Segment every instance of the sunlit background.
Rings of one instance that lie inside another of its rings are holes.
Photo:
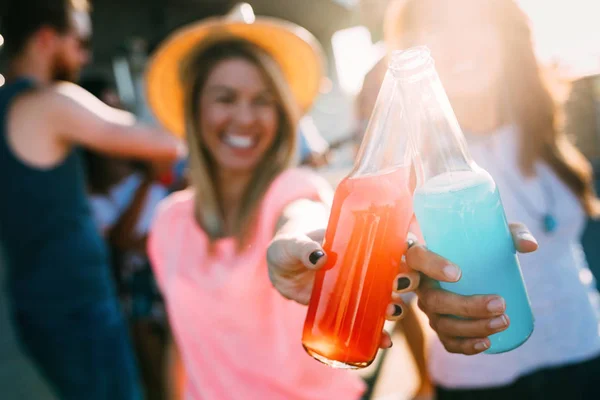
[[[327,75],[321,84],[321,93],[310,113],[321,134],[330,142],[340,141],[351,136],[359,128],[355,120],[354,99],[361,88],[365,75],[384,53],[382,27],[385,10],[390,0],[247,0],[256,15],[267,15],[286,19],[303,26],[315,35],[324,47],[327,57]],[[94,0],[92,17],[94,26],[93,48],[95,60],[86,72],[104,72],[114,78],[122,101],[145,122],[154,123],[143,98],[143,73],[149,52],[170,32],[183,25],[204,18],[227,13],[238,0],[147,0],[142,3],[138,0]],[[600,74],[600,2],[596,0],[516,0],[530,16],[538,58],[551,77],[558,77],[556,89],[560,101],[566,100],[572,82]],[[348,166],[352,163],[352,151],[338,151],[332,164]],[[0,87],[5,83],[5,65],[0,62]],[[334,183],[341,173],[335,172],[330,177]],[[596,91],[600,98],[600,83],[595,83]],[[4,39],[0,34],[0,57]]]
[[[568,77],[575,78],[585,75],[598,74],[600,70],[600,2],[592,0],[518,0],[521,6],[530,16],[535,37],[538,56],[544,64],[556,64],[561,74]]]
[[[246,0],[254,9],[255,15],[267,15],[287,19],[305,27],[320,40],[328,57],[327,75],[321,84],[321,94],[310,113],[323,136],[330,142],[350,136],[356,128],[353,105],[366,73],[382,56],[385,50],[382,41],[382,20],[388,0]],[[156,44],[177,27],[202,18],[227,13],[237,0],[92,0],[94,31],[93,43],[94,58],[86,73],[102,72],[114,78],[122,101],[145,122],[153,122],[143,99],[143,73],[148,55]],[[537,53],[543,66],[552,70],[565,82],[573,83],[575,87],[587,79],[600,74],[600,0],[518,0],[531,19]],[[12,382],[5,376],[18,377],[18,382],[34,382],[31,369],[23,363],[15,364],[12,353],[2,352],[4,342],[12,341],[2,331],[4,317],[0,316],[0,382]],[[332,183],[344,175],[352,161],[352,148],[335,154],[330,168],[321,171]],[[403,372],[402,377],[414,376],[415,372],[411,362],[401,357],[393,357],[394,370]],[[600,79],[595,78],[597,127],[595,135],[600,136]],[[390,387],[395,386],[394,392],[381,389],[379,394],[397,400],[402,398],[397,391],[397,379],[390,379]],[[0,86],[5,85],[6,64],[1,62],[4,39],[0,33]],[[14,392],[16,398],[50,399],[46,395],[31,396]],[[25,391],[38,390],[35,383],[14,388]],[[0,315],[7,313],[0,298]],[[394,350],[401,354],[403,346],[394,345]],[[409,392],[414,388],[404,386],[402,390]]]
[[[353,98],[360,89],[365,74],[383,53],[381,23],[388,0],[248,0],[256,14],[276,16],[290,20],[306,27],[322,42],[329,56],[328,78],[322,84],[322,94],[312,112],[317,124],[330,140],[345,136],[353,129],[351,105]],[[232,0],[148,0],[142,8],[137,0],[95,0],[93,18],[95,29],[94,43],[95,61],[89,70],[107,70],[115,76],[122,99],[144,118],[150,119],[143,103],[140,99],[142,92],[139,79],[146,59],[145,54],[157,42],[176,27],[200,18],[226,13],[236,1]],[[542,63],[564,79],[572,80],[600,73],[600,2],[593,0],[517,0],[531,18],[537,53]],[[0,34],[0,49],[5,41]],[[0,75],[0,85],[4,84],[4,77]]]
[[[531,21],[537,54],[542,64],[555,68],[559,76],[571,79],[600,73],[600,2],[592,0],[517,0],[523,9],[527,13]],[[339,84],[346,93],[355,95],[360,88],[364,74],[381,54],[382,50],[378,43],[373,43],[370,30],[364,26],[359,25],[336,32],[332,37],[333,51],[335,57]],[[352,7],[356,7],[360,1],[344,0],[335,0]],[[373,16],[360,15],[365,19]],[[374,1],[363,0],[370,4]]]

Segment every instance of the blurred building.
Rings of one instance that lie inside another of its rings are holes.
[[[144,105],[139,103],[143,86],[139,80],[144,68],[144,56],[172,31],[183,25],[207,17],[226,14],[237,1],[231,0],[95,0],[92,14],[94,33],[93,42],[94,60],[88,71],[95,72],[115,73],[123,99],[142,117],[148,117]],[[334,59],[331,39],[335,32],[359,24],[356,4],[342,0],[248,0],[254,9],[255,14],[279,17],[296,23],[308,29],[321,43],[328,57],[328,80],[324,81],[323,90],[324,94],[317,100],[311,114],[323,135],[329,140],[333,140],[348,133],[352,128],[352,97],[338,85],[336,64]],[[127,83],[126,75],[132,75],[132,82]],[[379,4],[379,0],[371,0]]]

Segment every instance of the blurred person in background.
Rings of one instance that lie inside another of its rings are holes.
[[[315,168],[325,166],[328,162],[327,156],[330,149],[329,144],[321,135],[316,125],[310,116],[304,116],[299,123],[299,129],[297,142],[297,151],[299,155],[300,165],[303,165]]]
[[[149,163],[137,162],[128,158],[113,156],[85,147],[82,152],[92,214],[102,236],[106,238],[110,236],[110,231],[131,201],[136,189],[142,180],[138,171],[145,174],[150,168]],[[109,106],[119,109],[124,109],[120,101],[117,91],[107,78],[99,76],[93,76],[81,79],[80,86]]]
[[[569,93],[564,105],[565,113],[565,129],[574,139],[575,143],[585,156],[599,169],[600,163],[600,75],[589,75],[574,79],[571,83]]]
[[[157,168],[152,164],[110,156],[87,149],[84,154],[92,213],[99,229],[108,243],[118,288],[119,296],[130,325],[130,331],[144,385],[146,400],[165,399],[165,365],[168,330],[162,298],[156,285],[146,252],[146,237],[158,202],[168,195],[168,187],[160,182],[157,175]],[[82,87],[112,107],[122,108],[118,94],[107,78],[100,76],[86,78],[79,83]]]
[[[7,183],[0,198],[0,235],[8,269],[7,284],[18,336],[24,349],[60,399],[140,399],[140,393],[135,362],[110,273],[108,253],[94,223],[86,195],[84,176],[80,158],[80,146],[114,155],[151,159],[174,160],[183,148],[180,141],[161,131],[136,125],[132,114],[109,107],[88,92],[73,83],[90,57],[91,24],[86,1],[10,0],[1,18],[8,66],[7,83],[0,90],[0,177]]]
[[[537,252],[519,257],[535,318],[535,331],[524,345],[511,352],[494,356],[478,355],[467,357],[449,352],[447,337],[461,336],[428,307],[427,292],[421,292],[420,304],[439,336],[432,337],[429,355],[429,372],[436,385],[438,399],[498,399],[511,398],[550,399],[574,398],[591,399],[600,398],[600,387],[595,380],[600,370],[600,337],[598,331],[599,299],[582,251],[580,240],[587,216],[597,217],[599,209],[594,190],[590,165],[557,126],[554,102],[543,82],[535,56],[527,17],[512,0],[399,0],[392,3],[387,15],[386,39],[391,49],[405,48],[416,45],[427,45],[431,50],[438,71],[467,140],[474,160],[494,177],[498,185],[508,219],[521,221],[528,225],[540,244]],[[469,336],[482,334],[474,329]]]
[[[191,188],[171,196],[160,205],[148,239],[149,256],[167,306],[169,319],[178,351],[174,355],[171,370],[185,370],[185,378],[174,376],[173,387],[180,390],[182,380],[185,399],[299,399],[308,400],[359,399],[365,387],[361,378],[346,371],[334,370],[318,363],[307,355],[300,344],[305,314],[304,307],[281,297],[269,282],[266,265],[267,246],[277,230],[291,229],[291,225],[311,231],[311,220],[325,218],[332,191],[325,181],[307,169],[293,169],[299,115],[309,107],[317,94],[323,67],[320,46],[307,31],[286,21],[258,18],[252,23],[238,21],[229,16],[205,21],[186,27],[169,37],[159,48],[149,64],[147,87],[149,103],[155,115],[169,130],[185,136],[190,150],[189,161]],[[316,264],[322,252],[305,255]]]
[[[455,112],[468,140],[471,153],[476,162],[494,176],[509,220],[522,221],[532,228],[530,233],[522,224],[511,225],[517,249],[527,252],[537,249],[535,237],[539,238],[539,251],[519,257],[537,325],[526,344],[510,352],[492,356],[481,354],[487,347],[486,337],[507,327],[510,322],[502,313],[507,305],[497,297],[482,308],[482,296],[461,297],[438,289],[427,280],[410,273],[397,279],[398,289],[415,287],[421,307],[437,335],[431,337],[428,361],[430,375],[436,386],[436,399],[491,399],[524,398],[531,399],[600,398],[600,388],[596,380],[600,367],[600,337],[598,331],[598,296],[581,248],[580,237],[587,216],[597,216],[599,208],[593,189],[590,165],[557,127],[553,101],[543,83],[534,53],[527,17],[512,0],[400,0],[392,2],[386,16],[386,40],[392,50],[425,44],[429,47]],[[268,265],[276,287],[287,296],[303,302],[311,284],[308,270],[300,270],[291,262],[273,262]],[[449,281],[439,272],[448,262],[414,244],[407,252],[406,261],[409,267],[435,279]],[[272,251],[283,251],[286,243],[297,239],[292,237],[274,241]]]
[[[571,89],[565,104],[565,129],[574,139],[577,146],[590,161],[593,167],[597,191],[600,187],[600,75],[583,76],[572,82]],[[600,279],[600,243],[600,220],[589,220],[582,238],[583,246],[589,266],[595,277],[597,286]]]

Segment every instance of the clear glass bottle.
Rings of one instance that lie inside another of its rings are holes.
[[[506,302],[506,314],[510,321],[509,329],[490,336],[491,346],[485,353],[500,353],[512,350],[525,342],[532,333],[534,321],[515,248],[497,187],[492,177],[472,160],[466,142],[434,66],[433,60],[427,48],[419,47],[393,54],[391,67],[400,83],[402,95],[410,125],[410,134],[414,152],[414,163],[417,173],[417,187],[414,194],[414,210],[428,249],[444,257],[461,268],[463,277],[456,283],[439,283],[443,289],[462,295],[495,294],[502,296]]]
[[[406,250],[406,238],[413,213],[412,209],[411,156],[407,134],[408,124],[403,108],[401,94],[398,90],[398,80],[388,71],[382,86],[353,170],[340,184],[337,188],[323,246],[328,258],[327,265],[317,273],[303,333],[303,344],[308,353],[321,362],[337,368],[360,368],[368,366],[376,356],[385,319],[386,306],[390,303],[393,280],[400,270],[400,262]]]

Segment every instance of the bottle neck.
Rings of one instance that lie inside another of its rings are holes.
[[[402,103],[406,105],[409,125],[409,134],[415,168],[417,172],[417,183],[422,184],[429,179],[447,172],[474,170],[475,166],[469,153],[466,141],[435,68],[433,60],[427,48],[417,47],[406,51],[396,52],[392,55],[389,72],[395,81],[402,98]]]
[[[411,138],[413,146],[413,160],[417,173],[417,184],[421,185],[430,179],[442,174],[449,172],[469,171],[474,169],[475,165],[470,154],[466,141],[458,122],[447,98],[437,74],[420,81],[417,90],[421,92],[421,109],[414,121]],[[418,102],[420,100],[416,95],[405,101]]]
[[[388,69],[383,82],[375,106],[360,147],[355,165],[351,175],[355,176],[375,174],[403,167],[408,167],[411,163],[411,155],[408,131],[409,127],[400,85]]]
[[[352,175],[369,175],[401,167],[408,167],[412,162],[417,173],[417,184],[422,184],[427,180],[446,172],[474,170],[475,166],[468,151],[465,139],[437,73],[431,56],[427,47],[417,47],[393,53],[362,143]]]

